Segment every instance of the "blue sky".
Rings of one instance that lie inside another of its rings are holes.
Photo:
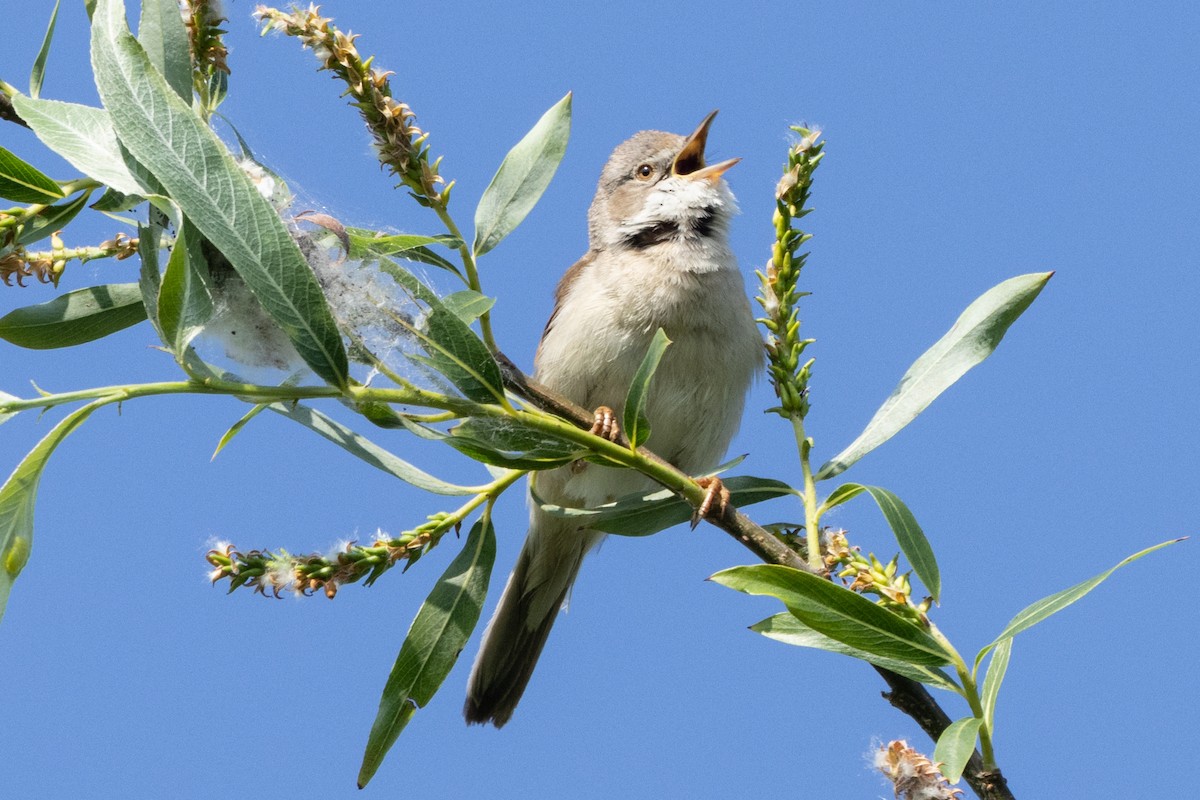
[[[930,4],[607,3],[597,7],[327,2],[323,9],[379,58],[458,183],[452,209],[462,224],[506,151],[565,91],[574,90],[574,130],[565,161],[539,207],[482,265],[502,348],[529,366],[559,274],[586,250],[585,213],[610,148],[641,128],[687,132],[715,107],[710,156],[744,158],[727,177],[742,206],[732,236],[748,280],[769,255],[771,199],[791,122],[823,128],[828,152],[816,179],[803,320],[816,357],[809,424],[819,461],[852,440],[907,367],[977,295],[1010,275],[1055,269],[1057,275],[996,352],[893,441],[854,467],[847,478],[888,487],[908,502],[935,546],[946,588],[935,619],[965,653],[985,644],[1027,603],[1104,570],[1134,550],[1195,531],[1197,353],[1199,212],[1195,43],[1200,14],[1191,4],[1010,4],[956,9]],[[446,545],[408,572],[326,599],[272,601],[208,587],[202,555],[212,536],[251,546],[323,551],[340,538],[411,527],[442,506],[278,420],[260,418],[211,464],[214,443],[244,409],[229,399],[157,398],[98,413],[55,455],[41,488],[33,557],[17,584],[0,632],[5,796],[26,798],[201,797],[238,792],[349,797],[381,687],[413,614],[455,549]],[[367,792],[380,797],[877,797],[891,792],[865,764],[872,742],[900,738],[932,751],[917,727],[881,700],[882,681],[864,664],[770,642],[745,629],[777,608],[702,580],[751,556],[708,526],[607,543],[589,562],[513,722],[502,731],[465,728],[458,712],[475,639],[433,702],[414,719]],[[997,757],[1018,797],[1169,796],[1194,783],[1198,617],[1189,585],[1199,566],[1193,541],[1135,563],[1071,609],[1018,638],[998,709]],[[372,159],[361,123],[294,40],[258,37],[248,2],[228,4],[232,95],[223,109],[266,162],[346,222],[432,233],[437,221],[392,189]],[[0,389],[14,393],[164,379],[177,375],[145,325],[73,351],[0,351]],[[739,471],[796,480],[797,460],[760,381],[731,452],[750,454]],[[81,4],[65,3],[43,94],[94,104]],[[22,87],[52,3],[2,1],[6,33],[0,76]],[[895,547],[867,501],[834,517],[864,549],[890,555]],[[497,589],[523,538],[525,507],[515,492],[498,511]],[[0,430],[5,474],[51,424],[26,413]],[[73,174],[21,128],[0,125],[0,143],[62,179]],[[133,263],[96,262],[67,272],[62,289],[135,279]],[[375,437],[450,477],[479,473],[382,431]],[[0,289],[0,311],[50,298],[41,287]],[[779,505],[754,511],[761,522],[796,513]]]

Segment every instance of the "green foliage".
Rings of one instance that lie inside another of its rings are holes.
[[[418,612],[409,630],[384,688],[377,717],[370,732],[358,778],[358,787],[363,788],[378,770],[383,758],[417,710],[430,701],[448,674],[477,624],[486,595],[495,554],[495,533],[489,516],[485,516],[471,528],[465,545],[443,574]]]
[[[34,349],[47,349],[71,347],[98,339],[145,320],[146,316],[138,283],[103,285],[72,291],[47,302],[14,310],[0,318],[0,338],[18,346]]]
[[[633,378],[625,401],[623,424],[631,448],[635,449],[646,443],[650,436],[651,426],[647,413],[647,409],[652,379],[667,348],[672,342],[660,327],[652,339],[645,356]]]
[[[22,203],[31,203],[48,204],[56,202],[65,196],[59,184],[3,147],[0,147],[0,198]]]
[[[475,235],[472,251],[476,257],[485,254],[497,245],[523,221],[546,189],[565,153],[570,131],[572,94],[568,94],[545,113],[528,133],[508,153],[480,200],[475,213]]]

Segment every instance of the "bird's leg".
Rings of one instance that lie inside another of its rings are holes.
[[[594,421],[589,433],[616,443],[620,436],[620,429],[614,411],[606,406],[600,406],[594,410]]]
[[[710,517],[719,517],[724,514],[725,509],[730,501],[730,493],[718,476],[709,476],[696,479],[697,484],[707,491],[704,498],[691,517],[691,528],[695,529],[701,520]]]

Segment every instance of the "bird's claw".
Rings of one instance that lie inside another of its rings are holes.
[[[612,409],[606,406],[600,406],[594,410],[594,422],[589,432],[593,435],[598,436],[616,444],[620,436],[620,430],[615,413]]]
[[[696,483],[707,492],[701,503],[695,510],[691,518],[691,528],[695,529],[701,520],[710,517],[717,518],[721,517],[730,501],[730,493],[717,476],[709,476],[696,479]]]

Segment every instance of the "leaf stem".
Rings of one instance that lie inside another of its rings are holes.
[[[439,201],[432,201],[431,206],[449,233],[460,242],[458,249],[466,274],[468,286],[471,290],[482,293],[481,283],[479,278],[477,265],[471,248],[467,243],[444,203]],[[484,312],[479,318],[481,337],[488,349],[494,353],[499,350],[491,328],[490,310]]]

